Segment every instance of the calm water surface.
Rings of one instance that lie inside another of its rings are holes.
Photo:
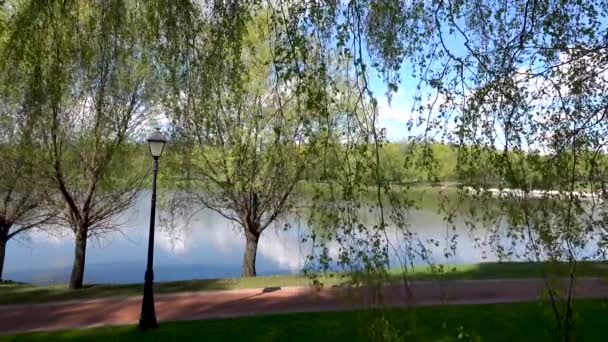
[[[171,232],[161,229],[157,230],[155,245],[155,281],[239,276],[245,240],[241,232],[222,216],[210,211],[200,211],[190,223],[188,228],[179,227]],[[143,196],[136,206],[118,219],[125,224],[122,233],[115,233],[100,241],[91,241],[88,246],[85,273],[85,283],[117,283],[142,282],[145,266],[149,217],[149,197]],[[38,284],[66,283],[69,278],[73,257],[73,234],[69,233],[61,235],[41,232],[32,232],[25,239],[9,241],[6,257],[4,278]],[[433,239],[440,241],[439,246],[429,244],[434,262],[445,263],[469,263],[498,260],[497,256],[484,244],[492,240],[490,235],[477,233],[473,234],[461,223],[457,224],[455,233],[445,223],[442,216],[430,210],[413,212],[410,216],[410,229],[422,241]],[[301,242],[301,236],[309,229],[303,224],[295,224],[287,231],[282,229],[283,225],[279,223],[265,231],[260,239],[257,260],[258,274],[284,274],[301,272],[309,246]],[[458,246],[453,255],[447,259],[443,256],[448,238],[452,237],[456,233]],[[395,240],[393,246],[397,249],[402,247],[389,228],[389,239]],[[510,240],[500,235],[503,244],[510,245]],[[337,246],[330,245],[332,254],[337,252]]]

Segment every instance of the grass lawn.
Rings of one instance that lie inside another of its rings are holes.
[[[479,264],[449,265],[438,271],[434,271],[425,266],[410,269],[407,274],[410,279],[424,280],[443,279],[484,279],[507,278],[526,278],[541,277],[544,270],[553,275],[567,275],[567,266],[562,264],[552,265],[537,263],[481,263]],[[0,288],[0,304],[32,303],[120,296],[142,295],[143,289],[143,284],[87,285],[81,290],[71,291],[65,285],[39,286],[11,283],[1,283]],[[229,290],[233,289],[296,286],[306,286],[312,284],[312,279],[297,275],[283,275],[279,276],[263,276],[252,278],[240,278],[206,279],[170,282],[160,282],[155,284],[155,293],[169,293],[191,291]],[[608,276],[608,262],[579,262],[577,268],[577,276]],[[318,279],[325,286],[337,285],[350,282],[352,278],[336,274],[332,274]],[[397,279],[403,274],[398,270],[393,270],[390,275]]]
[[[35,333],[7,336],[0,336],[0,341],[276,341],[392,341],[396,340],[419,341],[556,341],[560,340],[555,328],[555,323],[548,303],[535,303],[429,307],[410,310],[360,311],[274,315],[198,321],[162,323],[158,330],[141,332],[134,326],[112,327],[44,333]],[[606,318],[608,314],[608,302],[604,300],[575,301],[576,323],[574,333],[576,341],[606,341]]]

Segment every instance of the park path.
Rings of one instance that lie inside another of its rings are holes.
[[[230,317],[295,312],[334,311],[369,307],[381,305],[397,307],[428,305],[480,304],[534,301],[540,298],[546,292],[542,279],[496,279],[484,280],[415,281],[410,283],[409,292],[401,283],[383,287],[382,296],[372,295],[373,291],[368,289],[335,287],[315,289],[310,287],[293,287],[162,294],[156,296],[156,311],[159,322]],[[111,325],[123,325],[134,324],[138,321],[141,304],[141,297],[113,298],[39,304],[0,305],[0,333],[58,330]],[[608,282],[602,278],[581,278],[577,280],[574,294],[576,298],[608,298]]]

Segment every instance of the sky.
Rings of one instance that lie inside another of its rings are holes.
[[[414,97],[419,80],[415,79],[411,76],[411,70],[408,68],[406,59],[404,68],[400,72],[400,77],[401,81],[397,93],[393,94],[390,104],[385,94],[387,86],[377,74],[370,75],[370,87],[374,93],[379,103],[379,125],[386,129],[387,137],[389,141],[397,141],[407,139],[409,136],[421,134],[422,128],[415,129],[411,132],[407,131],[407,122],[418,115],[412,109],[414,102]],[[445,44],[452,54],[461,56],[466,55],[466,51],[464,41],[462,36],[456,32],[451,32],[445,29],[442,33]],[[608,28],[608,20],[605,16],[600,18],[601,23],[600,32],[605,32]],[[430,100],[425,100],[426,95],[428,95],[430,88],[422,86],[423,106],[426,106]],[[534,83],[537,78],[533,78],[529,83],[528,87],[538,91],[538,84]],[[599,75],[604,80],[608,80],[608,69],[602,69]],[[502,144],[500,138],[502,135],[500,127],[496,127],[498,145]],[[521,74],[527,72],[526,66],[522,66]],[[567,90],[563,89],[561,94],[565,94]]]
[[[427,86],[421,84],[421,91],[416,90],[420,80],[412,77],[413,69],[406,59],[399,73],[400,81],[397,92],[393,94],[390,103],[386,95],[387,85],[377,73],[370,72],[370,87],[374,93],[378,101],[379,107],[379,122],[380,126],[386,129],[387,136],[388,140],[393,142],[406,139],[410,136],[416,136],[423,132],[421,127],[414,127],[411,132],[408,131],[407,122],[419,115],[413,108],[415,94],[422,96],[422,103],[417,103],[417,106],[421,105],[425,107],[431,103],[434,99],[434,91]],[[450,34],[444,31],[444,39],[446,46],[454,55],[462,55],[466,54],[463,38],[454,33]],[[435,108],[440,104],[440,100],[434,104]]]
[[[415,114],[412,110],[414,102],[413,97],[415,90],[417,81],[407,74],[406,72],[401,72],[402,81],[396,93],[392,94],[390,104],[386,92],[387,86],[381,78],[374,74],[370,79],[370,87],[374,93],[378,100],[379,121],[379,125],[386,130],[387,137],[389,141],[397,141],[406,139],[411,134],[406,127],[407,123]]]

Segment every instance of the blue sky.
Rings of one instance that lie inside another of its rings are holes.
[[[379,122],[380,126],[386,129],[388,139],[391,141],[398,141],[413,135],[421,134],[421,129],[414,128],[414,132],[409,132],[407,128],[407,122],[413,117],[419,115],[411,109],[414,103],[414,97],[419,80],[415,79],[411,76],[411,70],[406,58],[400,74],[401,81],[397,93],[393,94],[390,106],[385,95],[387,87],[383,80],[376,74],[370,74],[370,86],[379,103]],[[464,46],[464,39],[458,32],[449,30],[445,27],[442,31],[443,40],[452,54],[462,56],[466,55],[466,50]],[[431,88],[422,86],[422,105],[426,106],[429,100],[425,100]],[[598,31],[605,32],[608,28],[608,20],[605,16],[600,18],[601,25]],[[499,144],[502,136],[500,127],[496,127],[497,137],[497,144]],[[520,67],[526,67],[525,64]]]
[[[407,122],[414,114],[412,111],[412,106],[414,102],[413,97],[416,87],[417,81],[410,76],[409,73],[401,71],[401,81],[397,93],[392,94],[390,105],[386,93],[387,87],[383,80],[376,75],[372,75],[370,79],[370,86],[378,100],[379,108],[379,122],[380,126],[386,129],[387,137],[390,141],[395,141],[402,140],[410,135],[406,126]]]
[[[412,135],[416,135],[421,133],[423,129],[413,127],[413,132],[409,132],[406,125],[411,118],[419,115],[412,110],[419,80],[412,77],[412,67],[406,58],[400,71],[400,82],[397,93],[393,94],[390,105],[385,93],[387,88],[385,83],[377,73],[370,72],[370,87],[378,100],[379,106],[379,122],[382,127],[386,129],[388,139],[391,141],[397,141],[402,140]],[[443,32],[444,41],[447,48],[451,50],[451,53],[458,55],[465,55],[465,51],[463,38],[456,33]],[[430,101],[429,96],[432,95],[434,100],[434,91],[422,84],[418,95],[422,97],[421,103],[416,104],[426,106]],[[436,108],[440,103],[435,103]]]

